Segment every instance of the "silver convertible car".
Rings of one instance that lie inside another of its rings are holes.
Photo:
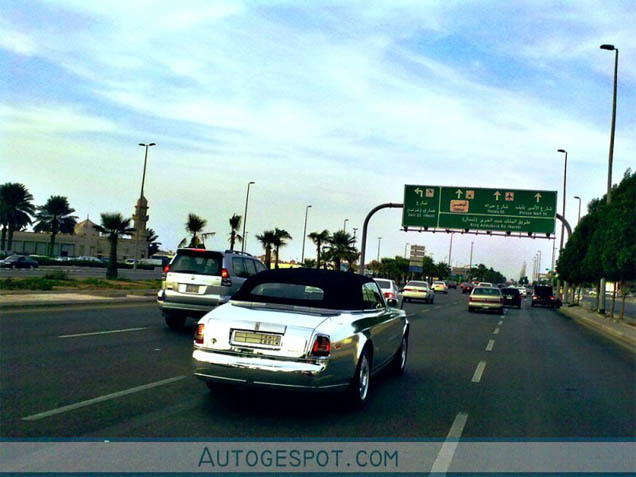
[[[361,406],[367,401],[371,377],[387,366],[396,374],[402,374],[405,368],[408,348],[409,324],[404,311],[397,308],[397,301],[390,299],[385,303],[382,291],[372,278],[346,272],[309,269],[266,270],[246,281],[229,302],[214,309],[200,319],[194,341],[193,362],[194,374],[206,382],[212,390],[218,383],[261,386],[273,388],[318,391],[345,391],[354,405]]]

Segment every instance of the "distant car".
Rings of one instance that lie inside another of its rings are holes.
[[[349,402],[357,408],[368,402],[370,383],[380,370],[387,369],[397,376],[403,374],[406,365],[409,334],[409,322],[404,311],[398,309],[396,299],[384,300],[378,284],[371,278],[348,272],[308,269],[282,269],[264,271],[246,280],[231,300],[208,313],[198,321],[192,357],[194,375],[205,382],[212,391],[226,384],[292,390],[345,392],[348,399],[326,398],[331,401]],[[386,384],[395,388],[392,392],[399,393],[399,388],[393,383]]]
[[[547,307],[556,308],[560,306],[560,301],[554,295],[552,286],[546,285],[535,285],[533,291],[531,307],[539,306],[543,306]]]
[[[225,304],[247,279],[266,269],[265,265],[250,254],[227,250],[222,251],[188,248],[178,249],[173,261],[163,268],[162,288],[157,295],[157,303],[169,328],[182,328],[188,316],[200,317],[218,306]]]
[[[9,268],[18,269],[16,268],[33,269],[39,267],[39,263],[35,260],[29,257],[20,255],[12,255],[0,261],[0,268]]]
[[[443,281],[434,281],[431,286],[434,292],[438,292],[446,294],[448,293],[448,288],[445,282]]]
[[[506,288],[508,286],[504,283],[498,283],[500,284],[496,284],[496,287],[500,289]]]
[[[490,311],[494,311],[500,314],[503,314],[503,297],[501,291],[495,287],[477,286],[479,287],[474,288],[469,297],[468,306],[468,311],[473,312],[479,310]]]
[[[451,288],[456,289],[457,287],[457,282],[455,281],[447,281],[447,286],[450,290]]]
[[[397,300],[399,304],[402,300],[402,294],[399,289],[394,280],[377,278],[375,280],[380,287],[383,293],[385,300],[392,299]]]
[[[431,304],[434,302],[434,292],[429,286],[428,282],[422,281],[409,281],[405,286],[403,292],[403,299],[405,302],[409,302],[413,300],[424,300]]]
[[[462,282],[460,285],[460,287],[462,291],[463,294],[468,293],[470,293],[474,287],[474,284],[470,282]]]
[[[91,262],[98,263],[102,264],[102,260],[100,258],[91,256],[78,256],[80,257],[76,257],[76,260]]]
[[[124,263],[130,265],[134,265],[135,263],[135,259],[133,258],[128,258],[124,260]]]
[[[477,287],[487,287],[491,288],[495,286],[492,283],[488,282],[481,282],[477,284]]]
[[[516,288],[512,287],[507,287],[502,289],[501,288],[501,292],[503,297],[503,302],[504,306],[515,306],[520,309],[521,305],[522,299],[520,291]]]

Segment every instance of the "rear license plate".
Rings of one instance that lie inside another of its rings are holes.
[[[237,343],[260,346],[268,346],[279,347],[281,342],[281,335],[275,334],[262,333],[239,330],[234,331],[233,341]]]
[[[187,284],[186,287],[185,291],[188,293],[198,293],[199,291],[199,286],[197,285],[193,285]]]

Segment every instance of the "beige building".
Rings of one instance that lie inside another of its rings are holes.
[[[96,224],[87,219],[76,224],[74,228],[74,234],[57,234],[52,256],[66,256],[70,257],[87,256],[103,258],[109,258],[110,252],[110,243],[107,236],[99,233],[95,227]],[[137,202],[133,216],[135,232],[131,238],[119,238],[117,246],[117,259],[122,260],[135,257],[135,240],[139,230],[141,230],[139,245],[139,258],[147,258],[147,247],[144,239],[146,231],[146,225],[149,218],[147,214],[148,207],[146,198],[142,197]],[[12,247],[12,252],[20,254],[30,254],[47,255],[50,239],[50,233],[22,232],[14,232]]]

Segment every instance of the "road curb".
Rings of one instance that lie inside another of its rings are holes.
[[[148,303],[156,301],[156,297],[144,296],[138,297],[120,297],[89,300],[57,301],[36,301],[20,303],[16,302],[12,303],[4,303],[0,304],[0,311],[5,310],[13,310],[26,308],[57,307],[80,305],[90,305],[101,306],[113,304],[121,304],[128,303],[132,304],[137,303]]]
[[[577,307],[568,308],[563,306],[559,311],[559,312],[587,328],[600,334],[636,354],[636,338],[632,337],[627,334],[615,329],[614,327],[608,326],[594,319],[586,317],[576,311],[584,311]]]

